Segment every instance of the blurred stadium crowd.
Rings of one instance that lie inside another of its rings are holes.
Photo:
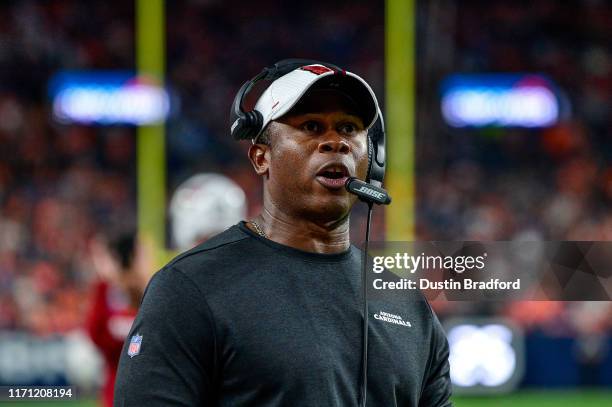
[[[612,240],[612,139],[610,111],[612,60],[609,41],[612,8],[603,1],[556,2],[549,0],[532,0],[526,8],[503,2],[471,2],[431,1],[419,8],[418,32],[417,233],[421,240]],[[65,332],[81,327],[93,277],[86,244],[96,233],[111,234],[135,225],[135,130],[128,127],[91,127],[53,123],[47,93],[48,79],[60,69],[134,69],[134,10],[132,2],[57,0],[52,2],[8,1],[0,3],[0,138],[0,330],[23,330],[42,335]],[[384,93],[384,5],[367,2],[328,3],[325,7],[313,7],[312,2],[240,2],[229,9],[231,2],[192,0],[167,4],[167,79],[177,111],[167,122],[168,152],[168,193],[191,174],[207,170],[230,175],[246,192],[250,215],[259,211],[260,184],[247,161],[245,144],[235,143],[228,135],[228,110],[237,88],[266,65],[282,58],[297,56],[331,61],[360,74],[370,82],[382,101]],[[457,130],[446,127],[440,117],[438,86],[443,77],[454,72],[543,72],[555,81],[564,92],[572,108],[571,118],[544,130],[499,129]],[[537,304],[518,304],[507,313],[528,326],[552,324],[583,315],[567,304],[542,302]],[[612,328],[611,307],[605,303],[591,329],[608,333]],[[571,331],[580,327],[576,324],[563,324]]]
[[[81,325],[88,297],[88,289],[93,276],[88,259],[87,241],[96,234],[110,235],[135,226],[135,130],[127,127],[91,127],[53,123],[47,90],[49,78],[59,70],[134,69],[134,6],[129,2],[116,2],[59,0],[52,2],[3,2],[0,6],[0,19],[8,23],[0,28],[0,203],[0,329],[18,329],[43,334],[69,331]],[[251,205],[249,213],[257,213],[261,192],[259,183],[246,159],[246,145],[234,142],[228,134],[228,112],[235,92],[244,81],[272,62],[291,56],[312,56],[346,65],[369,79],[382,95],[382,9],[375,17],[367,4],[332,7],[321,13],[305,2],[278,7],[271,2],[247,4],[228,12],[226,2],[169,2],[167,9],[167,80],[179,112],[167,122],[169,195],[177,185],[196,172],[208,171],[226,173],[243,188]],[[302,17],[297,21],[289,17],[300,10]],[[244,49],[251,50],[245,59]]]
[[[421,70],[421,106],[417,146],[420,150],[417,158],[418,172],[420,237],[427,239],[505,240],[527,236],[531,239],[566,240],[610,240],[612,235],[612,149],[610,107],[612,61],[608,39],[612,9],[602,1],[558,2],[539,0],[530,3],[530,7],[518,7],[506,2],[471,2],[460,7],[432,7],[423,22],[423,56],[419,63]],[[510,129],[452,130],[441,125],[438,95],[435,90],[444,76],[454,72],[470,73],[489,72],[542,72],[559,85],[572,110],[570,117],[553,127],[541,130]]]
[[[0,329],[27,330],[41,335],[72,330],[82,324],[91,275],[88,271],[87,242],[91,236],[123,223],[133,223],[135,210],[133,176],[134,171],[133,130],[125,128],[93,128],[81,126],[60,126],[52,122],[47,94],[48,79],[59,69],[81,69],[90,68],[109,69],[133,66],[132,28],[133,10],[125,6],[84,5],[79,2],[3,2],[0,6],[0,93],[0,292]]]
[[[433,2],[423,10],[419,23],[419,77],[417,151],[417,232],[420,240],[520,240],[529,241],[548,240],[609,241],[612,237],[612,124],[610,115],[612,87],[612,55],[608,38],[612,12],[610,5],[600,1],[559,2],[535,0],[526,8],[503,2]],[[571,110],[570,116],[551,128],[537,129],[500,128],[453,129],[445,125],[440,113],[438,88],[443,77],[453,72],[468,73],[511,72],[516,73],[533,72],[545,74],[558,85]],[[490,310],[455,304],[450,308],[462,314],[504,314],[530,330],[542,330],[555,335],[593,335],[612,331],[612,306],[608,303],[534,302],[490,305]],[[448,311],[440,309],[442,316]]]

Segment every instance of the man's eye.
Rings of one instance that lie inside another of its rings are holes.
[[[314,121],[306,121],[302,126],[303,130],[308,131],[306,132],[311,132],[315,133],[319,131],[320,129],[320,124]]]
[[[340,126],[339,130],[344,133],[349,134],[350,134],[354,133],[357,129],[355,125],[351,123],[345,123]]]

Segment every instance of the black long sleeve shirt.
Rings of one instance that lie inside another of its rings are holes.
[[[240,223],[201,245],[177,257],[154,276],[147,289],[138,314],[122,352],[115,391],[115,406],[317,406],[357,406],[360,382],[362,312],[360,292],[361,251],[354,247],[340,254],[315,254],[288,247],[260,237]],[[441,407],[451,406],[447,340],[436,317],[420,293],[412,292],[399,301],[370,301],[367,406],[407,406]],[[142,338],[129,346],[135,336]]]

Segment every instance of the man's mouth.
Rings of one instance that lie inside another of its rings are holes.
[[[330,189],[338,189],[343,188],[348,178],[349,174],[347,167],[342,164],[330,164],[325,166],[317,172],[316,178],[319,183],[326,187]]]

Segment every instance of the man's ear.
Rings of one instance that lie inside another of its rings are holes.
[[[265,144],[254,144],[249,148],[248,155],[250,160],[256,173],[261,176],[268,174],[269,160],[269,146]]]

